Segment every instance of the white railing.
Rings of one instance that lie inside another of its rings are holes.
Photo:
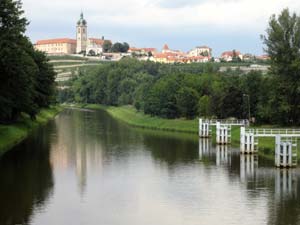
[[[300,129],[264,129],[261,128],[257,129],[246,129],[246,133],[251,133],[258,137],[274,137],[277,135],[279,135],[289,137],[300,137]]]
[[[232,126],[237,125],[238,127],[238,125],[242,126],[243,125],[249,125],[249,121],[244,119],[243,120],[233,119],[217,119],[205,120],[205,119],[202,121],[209,123],[211,125],[216,125],[219,121],[221,124],[232,125]]]

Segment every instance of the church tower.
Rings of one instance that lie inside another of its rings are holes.
[[[79,21],[77,23],[76,32],[76,36],[77,44],[76,53],[79,53],[83,51],[86,51],[87,45],[87,23],[83,16],[83,13],[81,13]]]

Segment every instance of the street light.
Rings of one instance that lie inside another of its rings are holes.
[[[248,112],[249,124],[251,120],[250,104],[250,95],[247,94],[243,94],[243,97],[247,97],[248,101]]]

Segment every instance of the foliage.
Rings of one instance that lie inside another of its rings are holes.
[[[105,52],[106,53],[111,51],[112,45],[111,41],[107,40],[105,40],[103,44],[103,52]]]
[[[274,14],[270,19],[267,31],[267,35],[262,37],[266,46],[266,51],[269,55],[271,59],[271,70],[274,75],[274,89],[269,96],[267,103],[276,110],[276,114],[272,111],[277,122],[283,122],[287,124],[300,124],[300,55],[300,17],[294,13],[290,14],[289,10],[285,8],[277,18]]]
[[[20,1],[6,0],[2,0],[0,3],[0,60],[0,109],[0,122],[5,123],[16,120],[22,112],[28,113],[34,119],[39,107],[44,107],[50,105],[50,100],[54,90],[53,86],[54,82],[54,73],[53,68],[49,65],[45,56],[43,53],[35,51],[31,43],[24,34],[28,21],[23,17],[23,13]]]
[[[111,48],[111,51],[114,52],[118,52],[125,53],[129,50],[129,46],[128,43],[124,42],[123,44],[118,42],[117,42],[113,44]]]
[[[90,68],[81,69],[80,73],[70,83],[72,88],[61,90],[58,94],[60,102],[74,102],[99,104],[116,106],[125,105],[134,105],[136,109],[150,115],[166,118],[177,118],[181,117],[192,118],[199,116],[225,118],[229,117],[248,118],[248,99],[244,97],[244,94],[249,95],[251,115],[257,118],[258,122],[273,121],[269,114],[265,112],[266,108],[260,106],[265,106],[265,96],[268,96],[272,86],[273,80],[272,75],[263,75],[258,72],[252,72],[246,75],[236,75],[222,74],[218,72],[218,68],[211,64],[167,65],[154,63],[149,61],[143,62],[133,59],[125,58],[121,61]]]

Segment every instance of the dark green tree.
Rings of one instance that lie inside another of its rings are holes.
[[[197,91],[192,88],[187,87],[184,87],[180,88],[176,95],[176,100],[177,106],[179,110],[181,116],[185,117],[190,119],[196,117],[198,113],[198,105],[199,97]]]
[[[20,1],[2,0],[0,3],[0,79],[0,120],[2,122],[15,120],[22,111],[32,113],[36,107],[35,108],[32,96],[34,91],[34,81],[37,68],[33,60],[27,51],[28,41],[24,34],[28,22],[23,16],[23,12]]]
[[[270,98],[277,113],[275,114],[280,115],[277,119],[277,123],[294,124],[300,124],[300,56],[300,17],[294,13],[292,15],[288,9],[284,9],[279,16],[274,15],[270,18],[269,25],[266,31],[267,35],[261,36],[266,46],[265,50],[271,58],[271,73],[275,75],[274,86],[275,94]]]
[[[48,107],[54,101],[55,81],[56,74],[54,71],[53,66],[49,63],[47,58],[45,54],[42,52],[38,51],[34,51],[34,60],[38,68],[38,69],[35,86],[36,85],[35,91],[36,90],[34,101],[38,106],[39,107]]]
[[[106,53],[111,51],[112,45],[111,41],[105,40],[103,44],[103,52],[105,52]]]

